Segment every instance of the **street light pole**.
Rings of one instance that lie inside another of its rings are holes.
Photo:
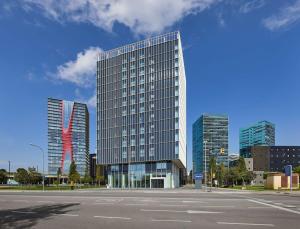
[[[207,186],[206,171],[206,146],[207,142],[205,139],[204,144],[204,168],[205,166],[204,171],[204,181],[205,189],[207,192]]]
[[[10,160],[8,161],[9,167],[9,180],[10,178],[10,173],[11,161]]]
[[[43,182],[43,191],[45,191],[45,178],[44,163],[44,149],[43,151],[42,147],[39,146],[32,143],[29,144],[33,147],[39,148],[38,149],[42,152],[43,160],[43,176],[42,174]]]

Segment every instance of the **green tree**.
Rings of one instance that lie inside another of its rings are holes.
[[[293,171],[294,173],[298,173],[300,177],[300,166],[296,166],[298,167],[294,167]]]
[[[0,183],[2,184],[6,184],[8,179],[8,175],[6,170],[4,169],[0,169]]]
[[[216,178],[218,182],[218,184],[221,188],[224,184],[225,177],[226,175],[226,171],[225,167],[223,163],[220,164],[222,165],[218,165],[216,171]]]
[[[26,169],[22,168],[18,168],[15,175],[15,180],[21,184],[28,184],[29,180],[30,182],[29,175]]]
[[[30,168],[29,166],[28,171],[28,183],[33,184],[38,184],[42,182],[42,176],[41,174],[37,172],[35,168]]]
[[[211,185],[212,187],[212,183],[214,176],[215,176],[217,167],[216,163],[216,159],[214,156],[210,158],[209,163],[209,174]]]
[[[90,184],[92,182],[92,178],[90,176],[88,172],[88,170],[86,167],[84,178],[83,176],[82,182],[85,184]]]
[[[77,167],[74,160],[73,160],[70,165],[69,174],[69,180],[73,186],[74,183],[76,183],[80,180],[80,176],[77,170]]]
[[[59,167],[57,171],[57,182],[56,183],[58,187],[60,183],[60,178],[62,174],[61,168]]]

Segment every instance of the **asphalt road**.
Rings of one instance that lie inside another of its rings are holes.
[[[193,190],[179,190],[112,190],[60,192],[0,192],[0,228],[73,228],[111,228],[130,229],[137,228],[141,229],[154,228],[213,228],[217,229],[254,228],[277,228],[300,229],[300,195],[293,196],[281,194],[263,194],[246,192],[224,191],[205,192]]]

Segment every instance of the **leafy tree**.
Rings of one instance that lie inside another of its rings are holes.
[[[18,168],[15,175],[15,180],[21,184],[28,184],[30,180],[29,175],[26,169],[22,168]]]
[[[60,184],[60,177],[62,174],[61,168],[59,167],[57,171],[57,184],[56,182],[57,186]]]
[[[28,183],[33,184],[38,184],[42,182],[42,175],[35,170],[37,169],[29,167],[28,170]]]
[[[212,181],[214,177],[214,174],[216,174],[217,165],[216,164],[216,159],[215,157],[211,157],[209,163],[209,175],[211,183],[212,186]]]
[[[84,184],[88,184],[92,182],[92,178],[90,176],[88,172],[88,169],[86,168],[84,177],[83,177],[82,181]]]
[[[6,184],[8,179],[8,175],[6,170],[4,169],[0,169],[0,183],[2,184]]]
[[[222,165],[218,165],[216,171],[216,178],[218,182],[219,186],[221,186],[221,188],[224,184],[225,177],[226,175],[226,171],[225,167],[223,163],[220,164]]]
[[[80,180],[80,176],[77,170],[77,167],[74,160],[73,160],[70,165],[69,174],[69,180],[72,184],[78,182]]]
[[[293,171],[294,173],[298,173],[300,176],[300,166],[296,166],[298,167],[294,167]]]

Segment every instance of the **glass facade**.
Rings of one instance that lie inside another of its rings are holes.
[[[81,176],[84,176],[85,172],[89,170],[89,119],[89,115],[87,107],[85,104],[62,100],[49,98],[48,101],[48,173],[51,175],[56,175],[59,168],[61,168],[63,174],[68,174],[71,161],[74,160],[77,166],[77,170]]]
[[[209,160],[213,155],[216,159],[218,165],[222,163],[226,166],[228,166],[228,117],[224,115],[202,115],[193,125],[193,143],[193,173],[203,173],[205,169],[204,168],[204,164],[206,160],[206,173],[208,170]],[[204,152],[206,148],[206,156],[204,159]]]
[[[275,124],[272,123],[267,121],[261,121],[247,128],[241,128],[240,130],[239,137],[240,151],[240,155],[246,158],[250,157],[250,153],[247,149],[251,146],[274,146],[275,144]]]
[[[128,167],[134,171],[135,165],[139,165],[138,171],[147,175],[145,168],[148,162],[174,162],[178,168],[182,169],[186,167],[186,87],[183,56],[179,32],[173,32],[161,36],[155,37],[99,54],[97,65],[97,159],[99,164],[108,165],[108,179],[111,187],[127,187],[131,171]],[[172,186],[178,186],[179,181],[172,182]],[[145,187],[139,183],[136,187]],[[115,175],[117,167],[119,175]],[[126,169],[120,173],[120,168]],[[120,179],[120,174],[125,174]],[[173,179],[177,178],[175,173]]]

